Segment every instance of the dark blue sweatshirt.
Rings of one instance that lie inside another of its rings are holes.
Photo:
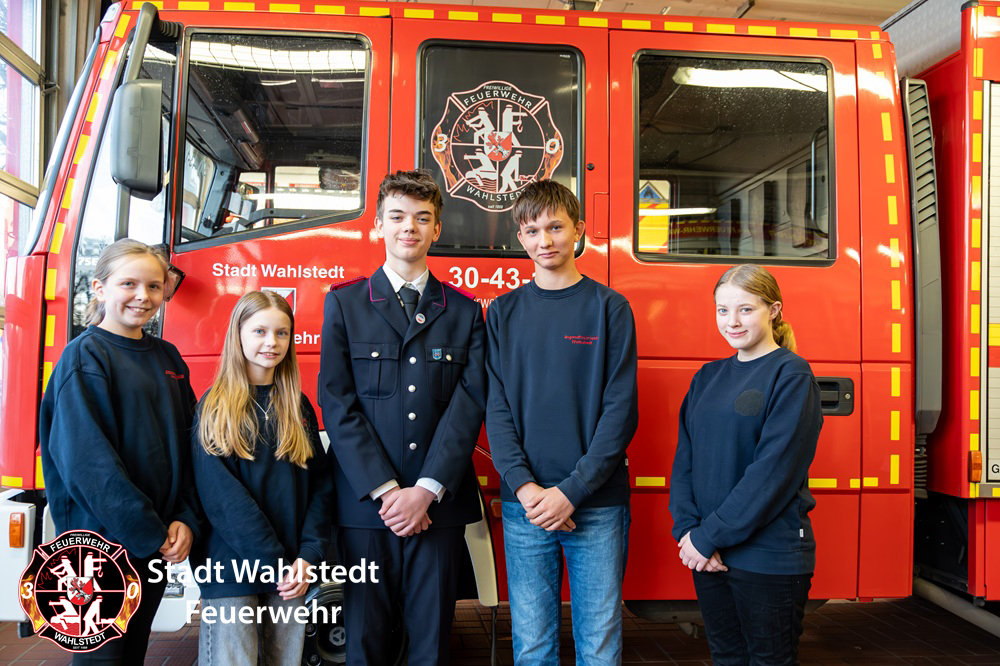
[[[259,435],[254,450],[254,460],[210,455],[202,447],[196,423],[191,440],[196,482],[206,519],[205,536],[191,548],[191,565],[197,567],[209,561],[223,564],[220,576],[213,572],[210,582],[199,584],[203,598],[234,597],[274,591],[277,584],[261,582],[262,566],[277,568],[280,559],[289,566],[299,557],[316,566],[324,559],[332,526],[333,481],[326,454],[321,443],[315,413],[307,397],[301,396],[301,409],[314,454],[308,461],[305,469],[285,460],[276,460],[275,417],[266,420],[255,406]],[[265,411],[269,408],[271,386],[255,386],[255,399]],[[234,570],[234,560],[236,568],[258,565],[253,583],[244,575],[239,583]]]
[[[189,433],[195,402],[187,367],[173,344],[148,335],[136,341],[92,326],[66,346],[48,384],[40,407],[39,434],[43,473],[49,505],[57,532],[73,529],[89,529],[124,547],[130,555],[142,558],[154,555],[165,541],[169,524],[176,520],[186,523],[198,537],[197,500],[190,469]]]
[[[718,549],[726,566],[763,574],[811,574],[815,564],[815,542],[808,513],[816,505],[807,485],[807,473],[815,453],[822,422],[819,387],[806,360],[783,348],[748,362],[740,362],[736,356],[705,364],[695,376],[681,408],[677,449],[672,470],[669,506],[674,522],[672,533],[677,541],[690,531],[692,545],[707,558]]]
[[[624,505],[629,501],[629,479],[625,451],[638,426],[637,355],[633,314],[625,297],[587,277],[562,290],[542,290],[533,281],[495,300],[487,312],[489,390],[486,425],[493,462],[502,479],[502,499],[516,502],[515,490],[531,480],[544,487],[557,486],[576,508]]]

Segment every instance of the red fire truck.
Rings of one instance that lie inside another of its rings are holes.
[[[925,442],[918,436],[918,458],[926,467],[926,492],[917,500],[915,558],[921,576],[965,593],[978,601],[1000,599],[1000,563],[994,554],[1000,538],[1000,339],[1000,302],[991,287],[1000,287],[1000,191],[992,186],[1000,172],[1000,88],[991,88],[1000,78],[1000,2],[951,2],[932,0],[912,3],[885,24],[897,49],[899,73],[926,81],[926,95],[913,103],[930,105],[939,181],[935,193],[925,177],[911,175],[911,193],[918,211],[911,223],[920,235],[935,207],[941,220],[939,276],[930,271],[920,279],[924,283],[940,279],[944,306],[940,312],[929,312],[914,321],[914,329],[931,339],[943,337],[943,369],[939,382],[929,378],[924,391],[940,391],[943,401],[938,424],[917,422],[918,433],[930,433]],[[915,367],[920,375],[920,358]]]
[[[22,619],[14,582],[42,535],[44,488],[36,437],[38,403],[63,346],[81,331],[96,257],[108,243],[125,236],[168,245],[180,287],[149,327],[182,350],[197,390],[205,388],[215,369],[229,311],[247,289],[273,289],[286,295],[296,312],[298,350],[307,392],[314,400],[323,298],[331,283],[370,273],[385,258],[373,228],[376,188],[386,171],[417,166],[432,169],[445,191],[444,230],[429,262],[436,275],[474,293],[482,305],[531,279],[532,265],[517,243],[508,210],[526,182],[553,177],[578,193],[587,230],[577,250],[580,270],[626,295],[637,317],[641,426],[628,451],[633,489],[630,561],[623,595],[640,615],[681,618],[692,608],[693,588],[676,555],[667,506],[678,410],[692,375],[703,362],[732,352],[713,330],[710,290],[726,266],[747,261],[767,264],[782,285],[789,319],[822,387],[825,423],[809,484],[819,503],[813,514],[819,548],[814,599],[909,596],[913,580],[915,496],[924,496],[926,521],[945,521],[920,533],[917,549],[944,529],[949,548],[965,557],[948,582],[980,598],[1000,598],[1000,570],[986,564],[988,541],[999,538],[1000,450],[988,456],[988,395],[990,320],[981,291],[989,286],[985,172],[989,143],[981,114],[991,75],[997,4],[962,12],[962,44],[938,85],[929,74],[931,111],[943,113],[936,138],[943,172],[941,253],[926,196],[934,197],[926,89],[916,82],[899,89],[893,45],[878,27],[330,0],[291,3],[164,0],[114,5],[104,18],[62,126],[34,215],[15,229],[25,251],[7,261],[0,434],[1,516],[11,535],[0,544],[0,619]],[[484,435],[474,458],[488,521],[468,534],[479,598],[489,605],[506,596],[498,483]],[[943,331],[935,289],[947,295]],[[385,355],[370,363],[399,363]]]

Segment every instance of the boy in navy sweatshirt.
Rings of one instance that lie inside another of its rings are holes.
[[[568,188],[546,179],[527,186],[512,211],[520,242],[535,264],[534,281],[496,300],[487,313],[489,391],[486,424],[493,461],[502,479],[503,518],[515,664],[558,664],[562,562],[564,555],[570,581],[574,636],[578,664],[608,664],[621,662],[621,604],[630,518],[628,474],[625,451],[637,427],[637,355],[633,312],[624,296],[580,274],[575,265],[575,248],[584,233],[577,199]]]

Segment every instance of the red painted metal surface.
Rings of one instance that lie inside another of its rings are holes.
[[[230,308],[246,289],[295,286],[299,358],[306,392],[314,401],[323,297],[329,283],[372,272],[385,257],[372,227],[378,182],[388,170],[415,166],[418,139],[417,77],[420,45],[431,39],[571,46],[579,51],[585,64],[582,164],[595,168],[581,171],[588,232],[580,270],[627,295],[636,314],[640,356],[640,427],[628,454],[634,486],[630,562],[624,595],[630,599],[693,599],[690,577],[677,561],[667,505],[678,410],[691,376],[704,361],[732,353],[713,327],[710,292],[724,263],[642,263],[633,252],[634,189],[633,64],[641,49],[713,53],[820,58],[832,67],[836,256],[830,267],[774,266],[800,346],[818,376],[849,377],[854,383],[854,414],[827,418],[811,477],[818,505],[813,515],[819,545],[813,598],[908,596],[912,569],[912,321],[909,225],[900,111],[891,47],[877,30],[846,26],[773,24],[773,37],[747,34],[761,22],[602,14],[607,26],[580,27],[581,13],[350,3],[336,3],[343,15],[317,13],[333,3],[303,2],[298,13],[241,12],[225,11],[221,0],[210,0],[207,11],[178,11],[175,0],[164,0],[163,18],[191,26],[361,34],[371,43],[372,65],[367,120],[364,208],[353,221],[192,250],[177,248],[172,261],[188,275],[178,297],[167,306],[163,333],[187,358],[197,391],[205,388],[214,372]],[[52,299],[45,302],[45,313],[58,316],[52,345],[45,345],[43,316],[17,372],[39,374],[38,350],[53,364],[66,341],[70,272],[79,204],[96,148],[93,141],[75,165],[69,159],[60,167],[55,204],[38,252],[51,249],[56,221],[64,225],[61,252],[48,254],[46,267],[58,271]],[[968,160],[948,153],[951,146],[965,150],[961,134],[969,104],[944,98],[965,95],[964,61],[956,57],[928,73],[946,91],[934,99],[940,173],[961,189]],[[963,466],[954,449],[967,431],[968,391],[947,391],[943,444],[933,460],[936,487],[960,496]],[[942,238],[949,286],[945,298],[951,337],[968,335],[967,238]],[[473,269],[481,276],[514,269],[520,279],[532,275],[530,260],[477,257],[431,257],[431,269],[444,281]],[[77,117],[71,146],[104,116],[114,77],[102,76],[104,53],[90,76],[84,110],[97,89],[94,118]],[[13,452],[9,400],[5,401],[0,472],[34,478],[34,450]],[[968,354],[946,342],[946,385],[968,385]],[[326,268],[324,278],[262,278],[260,265]],[[990,580],[983,549],[995,531],[983,507],[976,540],[977,580]],[[498,497],[499,480],[486,455],[475,455],[487,503]],[[43,304],[45,274],[24,264],[22,283]],[[471,289],[485,305],[506,289],[480,281]],[[115,58],[125,38],[109,28],[104,32]],[[223,277],[227,267],[257,266],[256,274]],[[966,216],[965,203],[941,195],[947,210]],[[495,547],[502,566],[502,531],[494,520]],[[34,437],[34,423],[18,422],[20,431]],[[363,15],[367,9],[389,12],[390,16]],[[890,212],[889,197],[896,197],[895,217]],[[77,182],[66,198],[69,177]],[[179,135],[173,151],[184,149]]]

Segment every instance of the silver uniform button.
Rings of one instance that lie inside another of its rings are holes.
[[[416,391],[416,389],[415,385],[409,385],[408,387],[408,391],[412,393]]]
[[[411,364],[415,364],[416,362],[416,358],[414,357],[410,357],[409,359],[409,363]]]
[[[379,356],[379,352],[377,351],[373,351],[370,355],[374,358],[378,358]]]
[[[417,449],[417,445],[415,442],[411,442],[409,445],[409,449],[411,450],[415,450]]]
[[[408,414],[408,419],[412,421],[416,419],[417,415],[414,413],[412,412]]]
[[[447,361],[452,361],[452,356],[449,354],[445,357]]]

